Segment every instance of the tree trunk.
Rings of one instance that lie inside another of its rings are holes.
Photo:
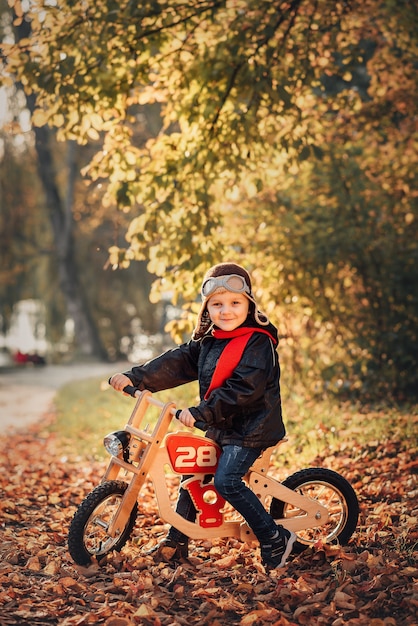
[[[65,299],[68,316],[72,319],[74,323],[76,344],[78,351],[83,355],[105,360],[107,356],[94,321],[91,315],[87,298],[81,283],[75,255],[74,240],[74,223],[72,211],[75,179],[77,174],[74,142],[68,142],[67,176],[67,192],[65,201],[62,200],[57,184],[57,179],[51,146],[51,136],[52,132],[48,127],[34,128],[35,138],[35,145],[38,158],[37,168],[45,193],[47,207],[50,217],[54,238],[60,287]],[[27,103],[33,113],[33,103]]]
[[[72,213],[74,192],[74,186],[77,174],[75,159],[75,145],[69,141],[68,148],[67,181],[67,192],[65,201],[63,200],[59,190],[51,143],[52,131],[48,126],[34,128],[36,152],[38,157],[37,168],[44,190],[47,209],[50,217],[55,246],[60,288],[63,294],[66,304],[67,314],[74,322],[76,348],[82,355],[102,360],[107,360],[107,354],[99,335],[97,327],[91,315],[87,298],[81,283],[75,256],[74,239],[74,222]],[[14,29],[16,40],[29,37],[31,29],[30,22],[23,19]],[[27,106],[32,116],[35,108],[36,100],[35,94],[26,95]]]

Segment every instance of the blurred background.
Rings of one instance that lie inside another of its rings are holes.
[[[106,362],[144,360],[189,337],[198,304],[198,283],[207,267],[230,256],[250,269],[259,305],[279,328],[282,369],[289,388],[302,383],[311,395],[331,393],[366,399],[416,399],[418,382],[417,92],[417,10],[412,3],[338,3],[327,15],[313,2],[289,4],[278,23],[273,2],[247,3],[252,12],[252,23],[235,6],[206,14],[204,7],[184,18],[194,24],[189,45],[203,45],[207,57],[177,55],[168,4],[158,15],[132,2],[115,12],[109,2],[99,2],[89,17],[97,32],[83,20],[85,6],[74,2],[48,6],[52,37],[48,42],[34,4],[0,1],[0,31],[3,49],[0,106],[0,367],[69,363],[79,360]],[[135,39],[137,62],[131,63],[127,24],[158,20],[162,26],[153,40]],[[213,104],[233,84],[227,95],[233,105],[214,112]],[[160,63],[161,84],[152,80],[155,55]],[[174,58],[182,79],[170,69]],[[228,20],[228,38],[224,37],[223,19]],[[169,37],[157,39],[167,25]],[[199,119],[201,137],[192,124]],[[370,8],[375,8],[373,24],[369,20]],[[201,85],[194,96],[193,80]],[[167,99],[166,86],[176,95]]]

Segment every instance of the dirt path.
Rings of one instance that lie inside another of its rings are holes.
[[[18,430],[41,419],[44,414],[50,409],[57,390],[65,384],[72,381],[100,376],[102,375],[106,379],[115,372],[130,369],[130,365],[126,363],[107,364],[103,363],[94,363],[92,364],[48,365],[41,367],[31,367],[27,366],[8,370],[0,371],[0,426],[9,430]]]

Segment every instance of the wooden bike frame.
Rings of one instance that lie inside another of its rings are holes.
[[[124,430],[130,434],[129,460],[118,457],[112,457],[102,482],[119,479],[127,482],[128,486],[117,511],[108,529],[108,534],[113,537],[120,535],[128,522],[132,510],[147,476],[153,482],[160,518],[193,539],[204,539],[218,537],[236,537],[243,541],[255,540],[253,532],[242,518],[230,520],[225,513],[225,500],[216,492],[212,481],[208,482],[208,477],[215,473],[221,449],[216,443],[207,438],[183,431],[170,433],[168,431],[176,411],[174,403],[163,403],[154,398],[149,391],[137,392],[137,401]],[[286,487],[268,474],[270,458],[274,448],[269,448],[258,458],[244,478],[248,485],[265,505],[273,498],[290,504],[296,509],[294,515],[276,521],[293,532],[323,526],[328,520],[328,510],[318,502]],[[188,477],[182,483],[182,487],[188,490],[197,510],[196,522],[187,521],[176,512],[167,487],[166,468],[177,474]],[[156,406],[159,410],[159,416],[152,432],[142,426],[149,406]]]

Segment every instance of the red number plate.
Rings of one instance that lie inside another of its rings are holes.
[[[173,470],[181,474],[206,473],[215,473],[221,451],[220,447],[215,443],[206,438],[195,436],[197,435],[185,435],[181,433],[174,433],[167,436],[166,441],[166,445]]]

